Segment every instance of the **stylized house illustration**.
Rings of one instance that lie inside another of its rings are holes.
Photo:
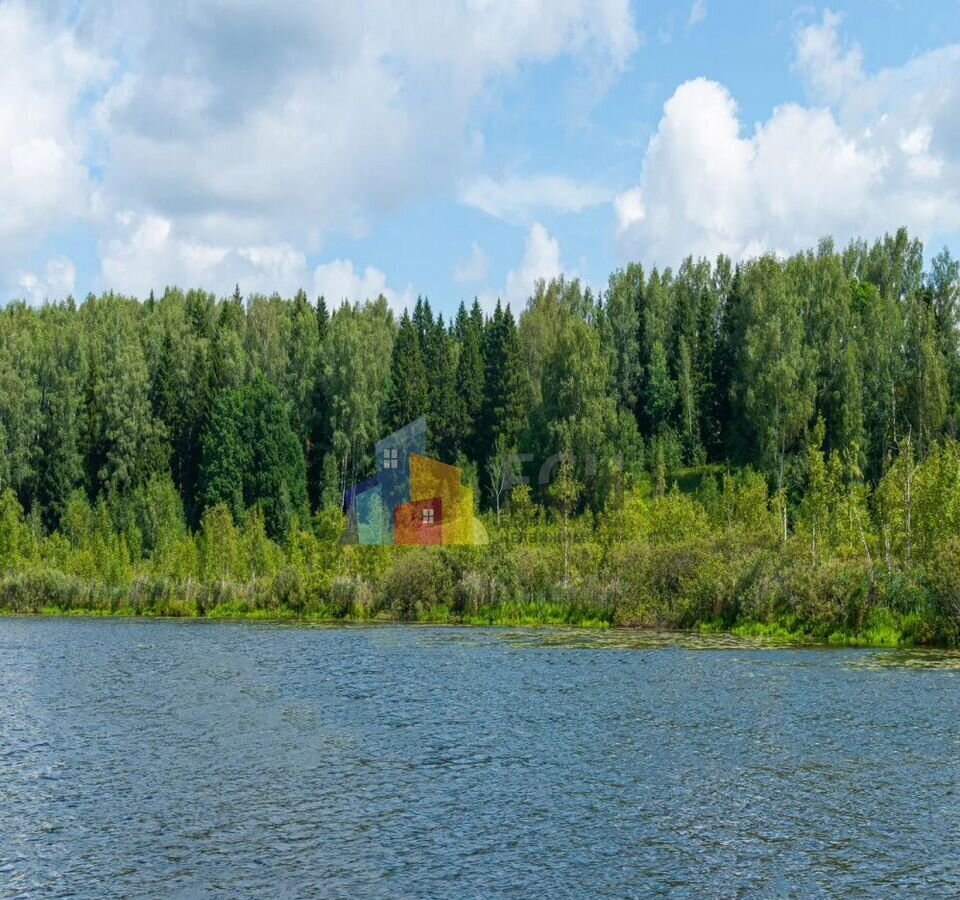
[[[486,532],[473,513],[473,491],[460,483],[461,473],[459,468],[426,457],[426,420],[422,417],[379,441],[375,444],[377,475],[348,489],[345,496],[345,507],[349,524],[346,540],[363,545],[451,545],[486,543]]]

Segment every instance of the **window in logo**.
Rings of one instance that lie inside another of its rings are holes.
[[[422,525],[435,525],[435,520],[434,518],[435,512],[432,507],[422,509],[421,513]]]
[[[398,469],[398,449],[396,448],[383,449],[383,465],[384,469]]]

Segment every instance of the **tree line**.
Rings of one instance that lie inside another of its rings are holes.
[[[464,466],[485,506],[495,503],[495,474],[529,456],[531,476],[551,454],[571,452],[584,485],[580,506],[600,511],[617,481],[712,462],[754,467],[796,507],[804,490],[808,439],[821,432],[824,452],[839,451],[875,484],[910,438],[919,457],[960,427],[960,330],[958,320],[958,263],[944,249],[924,274],[922,244],[901,230],[869,245],[858,240],[839,252],[830,241],[784,260],[770,255],[735,265],[728,259],[686,259],[676,271],[632,264],[612,274],[605,290],[595,295],[576,280],[541,283],[518,316],[499,304],[487,315],[476,301],[446,321],[421,297],[410,314],[394,315],[382,297],[329,310],[324,298],[261,296],[219,298],[202,291],[171,288],[142,302],[113,294],[48,304],[38,309],[14,302],[0,312],[0,481],[48,531],[59,528],[66,504],[75,493],[106,504],[118,527],[134,513],[152,479],[166,474],[182,500],[188,524],[196,528],[203,510],[223,501],[238,520],[255,504],[262,509],[270,536],[281,538],[293,520],[340,502],[345,485],[372,473],[372,445],[382,435],[425,414],[431,454]],[[534,478],[534,500],[550,502]]]
[[[329,308],[324,298],[231,295],[172,288],[142,301],[110,293],[35,307],[13,302],[0,311],[0,573],[53,569],[78,579],[129,586],[142,576],[243,584],[276,577],[283,592],[308,582],[326,610],[337,591],[366,591],[409,564],[382,548],[338,548],[344,488],[374,472],[373,444],[382,436],[424,414],[430,455],[461,466],[492,535],[491,549],[418,557],[445,585],[438,598],[473,592],[501,603],[506,570],[521,567],[508,597],[550,603],[620,592],[629,575],[633,598],[661,590],[649,605],[673,625],[718,616],[729,624],[745,591],[780,598],[798,622],[797,597],[844,593],[870,598],[856,617],[881,600],[902,573],[913,571],[929,595],[924,573],[960,570],[960,465],[960,270],[947,249],[934,256],[925,272],[923,246],[903,229],[873,242],[856,241],[839,251],[830,240],[787,258],[684,260],[676,271],[631,264],[614,272],[598,294],[574,279],[540,282],[522,310],[464,304],[447,320],[424,298],[398,317],[383,297]],[[805,573],[811,567],[841,581],[774,588],[765,571]],[[960,627],[960,603],[940,578],[957,615],[936,612],[937,629]],[[640,615],[629,605],[603,616],[632,622]],[[694,602],[701,604],[691,620],[670,597]],[[716,572],[735,557],[743,565],[721,578]],[[552,458],[549,483],[536,476]]]

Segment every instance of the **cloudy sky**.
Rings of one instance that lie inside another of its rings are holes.
[[[762,4],[700,0],[683,4],[621,0],[166,0],[0,0],[0,302],[112,289],[141,296],[172,283],[224,293],[306,289],[334,300],[385,293],[397,308],[421,292],[443,311],[475,296],[522,302],[535,279],[565,272],[602,287],[610,270],[630,260],[675,266],[683,255],[795,250],[830,232],[842,241],[907,225],[933,248],[960,244],[960,0],[923,3],[855,0],[832,9],[775,0]]]

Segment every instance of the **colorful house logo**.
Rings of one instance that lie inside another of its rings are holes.
[[[346,541],[362,545],[401,546],[461,545],[487,543],[486,531],[473,513],[473,491],[461,484],[461,469],[426,457],[426,420],[422,417],[379,441],[375,445],[377,475],[348,489],[345,496],[345,508],[349,522]]]

